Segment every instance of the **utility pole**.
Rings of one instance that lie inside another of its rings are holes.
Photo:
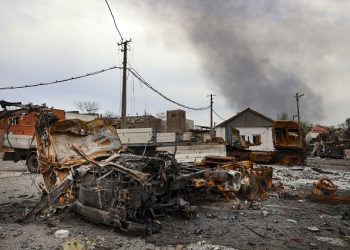
[[[297,110],[297,114],[299,126],[300,128],[300,120],[301,122],[300,116],[299,105],[299,101],[300,97],[304,96],[304,94],[298,95],[300,94],[296,93],[295,98],[296,98]]]
[[[213,121],[213,96],[215,96],[215,94],[211,94],[209,95],[210,97],[210,141],[211,143],[214,136]]]
[[[298,119],[299,133],[300,141],[300,145],[303,145],[303,140],[301,134],[301,125],[300,120],[301,122],[300,116],[299,105],[299,101],[300,97],[304,96],[304,94],[298,95],[300,94],[296,93],[295,98],[296,98],[297,108],[297,115]]]
[[[131,43],[131,39],[125,41],[123,41],[117,44],[122,47],[121,51],[123,52],[123,73],[122,92],[122,99],[121,118],[121,128],[126,128],[126,115],[127,95],[127,52],[127,46],[130,41]]]

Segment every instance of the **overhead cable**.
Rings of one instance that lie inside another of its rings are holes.
[[[114,66],[109,68],[100,70],[95,72],[93,72],[78,76],[67,78],[61,80],[57,80],[49,82],[40,83],[32,84],[27,84],[18,86],[14,86],[0,87],[0,90],[7,90],[24,88],[28,88],[42,86],[51,85],[55,84],[69,81],[87,77],[99,74],[110,70],[117,69],[122,69],[122,67]]]
[[[83,78],[99,74],[110,70],[117,69],[123,69],[123,67],[117,66],[112,66],[112,67],[93,72],[78,76],[67,78],[61,80],[57,80],[49,82],[38,83],[34,84],[29,84],[14,86],[0,87],[0,91],[3,90],[9,90],[27,88],[37,87],[51,85],[57,84],[59,83],[66,82]],[[170,102],[171,102],[181,107],[191,110],[205,110],[210,108],[210,106],[202,107],[199,108],[187,106],[169,98],[153,87],[144,79],[142,77],[136,70],[132,68],[128,68],[128,71],[135,77],[143,84],[162,97]]]
[[[132,68],[128,68],[128,69],[134,76],[135,77],[142,83],[156,93],[162,97],[170,102],[171,102],[177,105],[187,109],[194,110],[205,110],[210,108],[210,106],[203,107],[197,108],[188,106],[180,103],[171,99],[160,92],[153,87],[146,81],[142,78],[142,77],[136,70]]]
[[[226,120],[224,119],[219,115],[218,114],[213,108],[213,113],[220,119],[224,121]]]
[[[122,41],[124,40],[120,31],[118,28],[115,18],[111,9],[107,0],[105,0],[105,1],[107,5],[111,15],[113,19],[114,23],[116,29],[119,34],[120,37]]]

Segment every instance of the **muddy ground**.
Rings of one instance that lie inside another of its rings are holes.
[[[284,192],[272,192],[267,200],[254,204],[245,201],[242,196],[239,200],[226,200],[221,197],[205,194],[201,197],[190,198],[192,205],[198,205],[198,213],[196,217],[190,219],[186,219],[174,214],[159,219],[163,226],[161,232],[151,235],[127,235],[116,230],[87,221],[77,216],[67,208],[58,211],[51,217],[38,217],[30,221],[21,221],[22,216],[31,209],[40,198],[40,191],[36,188],[42,177],[27,172],[21,163],[12,163],[0,161],[0,249],[58,249],[69,246],[74,247],[69,249],[292,249],[350,249],[350,204],[324,204],[315,202],[309,199],[309,193],[313,183],[318,177],[327,176],[337,184],[340,192],[345,195],[350,194],[350,160],[328,160],[316,158],[308,159],[308,167],[290,167],[274,166],[274,181],[275,185],[282,183],[284,187]],[[67,229],[71,235],[65,239],[59,239],[55,237],[55,232],[60,229]]]

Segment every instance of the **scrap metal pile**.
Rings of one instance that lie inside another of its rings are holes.
[[[198,165],[204,167],[215,167],[228,171],[236,171],[240,173],[239,180],[240,178],[240,186],[239,193],[244,195],[251,200],[258,200],[265,199],[269,196],[268,191],[270,191],[272,187],[272,179],[273,171],[272,167],[260,166],[255,165],[252,161],[244,161],[236,162],[234,157],[226,157],[210,156],[206,156],[204,160]],[[229,197],[230,193],[225,196]]]
[[[191,216],[196,212],[196,208],[183,199],[188,193],[208,191],[221,194],[225,197],[234,197],[235,193],[242,191],[251,198],[255,199],[264,197],[272,184],[272,168],[254,168],[250,162],[236,163],[230,160],[224,164],[217,164],[209,166],[188,166],[180,165],[175,161],[174,156],[166,153],[158,154],[152,157],[131,154],[121,143],[115,128],[99,118],[89,122],[78,120],[58,120],[47,108],[39,107],[36,110],[36,141],[39,165],[39,170],[43,177],[43,182],[41,186],[45,193],[42,200],[29,216],[36,215],[45,207],[52,210],[61,206],[71,206],[77,213],[90,220],[118,228],[125,231],[140,231],[150,233],[160,230],[160,224],[154,219],[169,212],[176,212],[185,216]]]
[[[315,182],[313,183],[313,187],[311,193],[311,198],[316,201],[320,202],[341,203],[346,203],[350,202],[350,195],[338,194],[337,191],[337,186],[328,178],[322,177],[324,178],[320,178]]]

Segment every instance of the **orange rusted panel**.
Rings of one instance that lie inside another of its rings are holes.
[[[271,162],[271,161],[273,158],[273,152],[251,152],[250,157],[250,161],[260,163],[266,163],[264,164]]]
[[[337,186],[328,178],[321,178],[313,184],[313,188],[311,194],[312,198],[317,201],[322,202],[339,203],[346,202],[350,202],[350,196],[348,195],[341,195],[337,194]]]

